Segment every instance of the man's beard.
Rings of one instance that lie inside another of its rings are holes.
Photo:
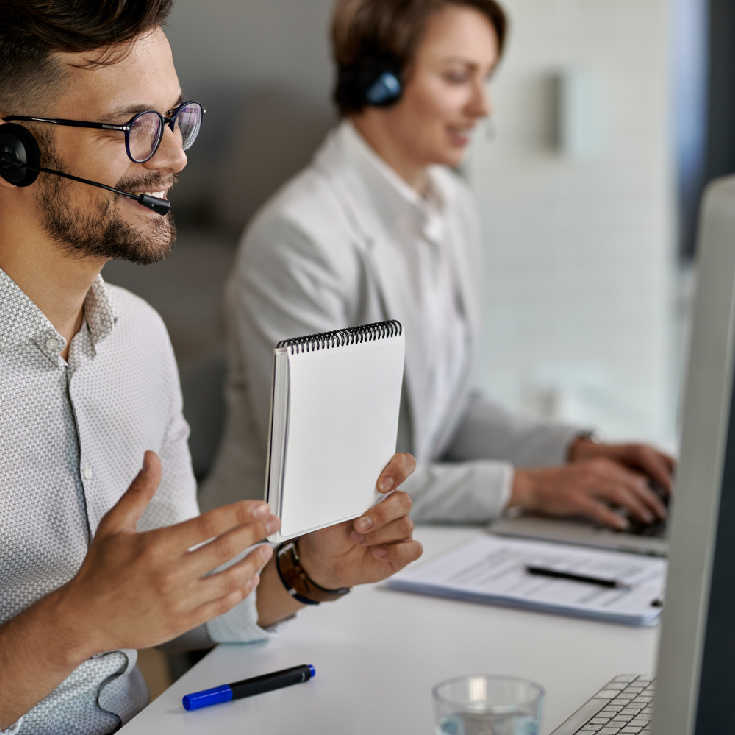
[[[42,174],[39,180],[39,202],[46,232],[70,256],[80,258],[98,258],[127,260],[140,265],[153,264],[163,259],[169,254],[176,235],[176,230],[172,215],[158,217],[141,230],[134,228],[122,216],[119,210],[121,197],[117,196],[82,207],[72,207],[71,187],[88,186],[48,174]],[[161,191],[177,176],[164,177],[153,173],[145,176],[121,179],[114,187],[127,191],[136,190]],[[45,167],[68,173],[60,160],[52,139],[50,135],[39,134]]]

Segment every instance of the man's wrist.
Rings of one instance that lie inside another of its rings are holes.
[[[107,650],[103,645],[96,644],[95,637],[90,629],[84,623],[80,617],[74,603],[71,583],[68,583],[38,602],[46,609],[37,612],[53,622],[53,640],[49,653],[49,659],[56,667],[73,670],[97,653]]]
[[[318,560],[312,549],[308,535],[295,539],[296,547],[296,553],[299,562],[305,574],[311,582],[321,589],[329,591],[335,591],[345,589],[345,586],[337,580],[331,570]]]

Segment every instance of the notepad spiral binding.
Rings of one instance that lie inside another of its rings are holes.
[[[301,337],[284,340],[278,343],[277,348],[287,348],[291,354],[296,353],[310,352],[347,345],[351,345],[391,337],[400,336],[402,332],[402,324],[396,320],[387,321],[369,324]]]

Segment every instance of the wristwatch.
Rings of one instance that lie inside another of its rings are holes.
[[[320,586],[310,578],[304,569],[298,554],[298,542],[300,537],[282,542],[276,549],[276,567],[280,578],[289,594],[298,601],[307,605],[316,605],[322,602],[328,602],[336,600],[344,596],[350,592],[351,588],[347,587],[338,589],[327,589]]]

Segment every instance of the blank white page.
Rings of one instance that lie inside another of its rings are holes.
[[[289,419],[284,473],[281,535],[289,537],[359,516],[376,502],[376,482],[380,473],[395,452],[404,362],[404,336],[400,335],[367,342],[289,355]]]

